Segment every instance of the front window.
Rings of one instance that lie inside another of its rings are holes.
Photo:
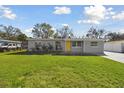
[[[73,41],[72,43],[72,47],[81,47],[81,41]]]
[[[56,50],[62,50],[61,43],[62,42],[56,41]]]
[[[91,42],[91,46],[97,46],[97,42]]]
[[[76,47],[76,41],[73,41],[72,44],[73,47]]]

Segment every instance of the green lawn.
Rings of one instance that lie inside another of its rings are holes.
[[[39,55],[14,55],[16,54],[9,55],[9,53],[0,53],[0,87],[75,87],[102,87],[124,87],[124,64],[116,62],[97,56],[63,56]]]

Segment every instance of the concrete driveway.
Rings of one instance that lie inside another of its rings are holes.
[[[103,56],[103,57],[114,60],[119,62],[124,63],[124,53],[121,53],[111,52],[106,51],[104,52],[105,56]]]

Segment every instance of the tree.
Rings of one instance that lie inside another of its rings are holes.
[[[87,31],[86,37],[91,38],[100,38],[98,39],[104,38],[105,33],[106,33],[104,29],[97,29],[93,27],[91,27],[88,32]]]
[[[54,38],[61,38],[58,31],[54,34]]]
[[[123,40],[124,40],[124,34],[119,33],[115,32],[110,32],[106,35],[107,39],[109,39],[110,41]]]
[[[86,37],[91,38],[98,38],[98,33],[96,29],[97,28],[91,27],[86,35]]]
[[[106,29],[98,29],[98,37],[99,39],[104,38],[105,38],[106,31],[104,30]]]
[[[20,41],[24,41],[28,38],[27,37],[25,34],[21,34],[17,36],[17,40]]]
[[[73,35],[72,30],[69,26],[64,26],[61,28],[56,30],[58,31],[54,34],[54,38],[70,38],[74,37],[74,33]]]
[[[45,39],[52,37],[54,32],[52,29],[52,26],[50,24],[44,23],[40,23],[42,24],[38,24],[34,25],[32,32],[34,37],[37,38],[47,38]]]
[[[3,30],[3,25],[0,25],[0,38],[4,38],[6,35],[5,31],[4,33]]]
[[[0,37],[4,39],[13,40],[17,40],[22,41],[26,40],[27,36],[24,34],[23,34],[19,28],[16,28],[12,26],[8,26],[0,25]]]
[[[11,40],[17,40],[17,36],[23,33],[21,31],[19,28],[16,28],[12,26],[8,26],[0,25],[0,34],[1,38]]]
[[[2,38],[6,37],[6,33],[4,32],[0,32],[0,38]]]

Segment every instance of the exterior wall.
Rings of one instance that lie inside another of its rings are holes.
[[[111,42],[106,42],[104,46],[104,50],[106,51],[119,52],[124,52],[123,50],[124,48],[124,41],[115,41]]]
[[[73,54],[82,54],[83,52],[83,40],[81,43],[81,47],[73,47],[71,44],[72,49],[71,49]]]
[[[104,41],[102,40],[79,40],[73,39],[75,40],[71,40],[70,45],[71,43],[71,47],[69,44],[70,49],[69,53],[76,54],[81,54],[85,53],[90,54],[103,54],[104,48]],[[56,51],[56,41],[62,42],[61,43],[62,51],[66,53],[68,53],[68,51],[66,51],[66,46],[67,48],[66,44],[66,40],[38,40],[32,39],[34,40],[28,40],[28,51],[33,51],[31,50],[36,49],[35,42],[40,43],[41,43],[41,45],[48,43],[49,43],[53,46],[55,51]],[[81,41],[81,47],[73,47],[72,45],[72,41]],[[97,46],[91,46],[91,42],[99,42],[97,44],[99,45]]]
[[[65,41],[60,41],[61,43],[62,51],[65,51]]]
[[[89,54],[103,54],[104,48],[104,41],[84,41],[84,48],[83,49],[84,53]],[[91,42],[97,42],[97,46],[91,46]]]
[[[72,47],[72,53],[75,54],[79,54],[83,53],[82,49],[83,51],[82,47]]]
[[[48,40],[50,41],[46,40],[48,41],[42,40],[31,40],[29,41],[28,42],[28,50],[31,51],[36,48],[35,45],[35,43],[41,43],[41,45],[49,43],[53,46],[53,47],[55,51],[55,43],[56,42],[52,41]]]
[[[56,47],[55,42],[57,41],[49,40],[29,40],[28,43],[28,51],[31,51],[36,48],[35,45],[35,43],[41,43],[41,45],[49,43],[53,46],[53,50],[56,50]],[[65,49],[65,42],[64,41],[60,41],[61,43],[62,51],[66,50]]]
[[[28,51],[32,51],[33,48],[35,48],[34,44],[35,42],[30,40],[29,42],[28,40]]]

